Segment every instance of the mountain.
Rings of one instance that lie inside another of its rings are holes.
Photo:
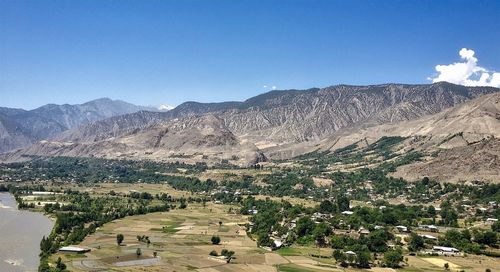
[[[137,106],[118,100],[112,100],[108,98],[102,98],[78,105],[70,105],[66,104],[62,105],[49,104],[30,111],[20,109],[0,108],[0,153],[17,148],[24,147],[44,139],[49,139],[66,130],[111,117],[135,112],[143,110],[153,110],[150,108]]]
[[[150,113],[140,113],[108,120],[77,128],[57,139],[64,141],[91,141],[113,137],[152,125],[162,121],[191,116],[199,116],[210,113],[219,117],[232,132],[254,142],[268,142],[264,145],[293,143],[323,139],[342,129],[361,125],[370,126],[413,119],[426,115],[436,113],[482,95],[500,90],[488,87],[467,87],[445,83],[437,83],[429,85],[414,85],[392,84],[369,86],[352,86],[340,85],[322,89],[274,91],[257,96],[242,102],[205,103],[187,102],[167,112],[157,114],[152,118]]]
[[[484,95],[500,91],[500,89],[488,87],[467,87],[441,82],[440,83],[420,85],[390,84],[363,86],[339,85],[320,89],[273,91],[251,98],[243,102],[206,103],[187,102],[167,112],[138,112],[109,118],[71,129],[60,134],[51,141],[40,143],[18,154],[124,157],[134,159],[176,160],[216,162],[227,159],[232,163],[243,165],[271,158],[289,158],[319,148],[327,149],[349,142],[350,138],[363,138],[363,131],[373,128],[384,130],[383,126],[400,126],[414,120],[434,115],[456,106]],[[403,132],[395,130],[395,134]]]
[[[426,156],[420,161],[399,167],[392,175],[410,180],[419,180],[426,176],[437,180],[450,182],[473,181],[500,182],[497,178],[500,174],[500,92],[481,96],[438,113],[408,121],[384,124],[370,127],[354,127],[324,139],[314,146],[312,150],[320,150],[324,152],[332,152],[353,144],[360,146],[367,146],[376,142],[383,137],[397,136],[407,138],[397,147],[403,154],[414,151],[426,154],[435,154],[431,156]]]

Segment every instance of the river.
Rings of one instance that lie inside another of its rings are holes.
[[[17,209],[17,205],[13,195],[6,193],[0,193],[0,271],[5,272],[16,272],[37,271],[39,260],[38,256],[40,252],[39,245],[43,236],[49,235],[54,224],[51,220],[39,213],[31,212]]]

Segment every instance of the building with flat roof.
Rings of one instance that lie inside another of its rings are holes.
[[[74,246],[68,246],[64,247],[61,247],[59,250],[59,252],[72,253],[77,253],[81,254],[86,253],[91,251],[90,249],[82,248]]]

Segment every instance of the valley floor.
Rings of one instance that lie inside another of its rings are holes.
[[[167,212],[161,212],[128,217],[108,223],[86,238],[79,246],[91,249],[91,252],[82,255],[57,253],[51,257],[54,261],[60,256],[71,271],[189,271],[212,272],[266,272],[281,271],[285,272],[336,271],[361,271],[361,269],[347,269],[339,267],[331,257],[333,250],[329,248],[304,247],[294,246],[271,252],[257,247],[256,242],[247,235],[245,226],[248,222],[247,217],[233,212],[239,207],[227,205],[208,203],[204,206],[203,204],[191,204],[185,209],[177,209]],[[407,256],[406,266],[399,270],[411,272],[444,271],[443,263],[449,263],[451,271],[484,271],[485,267],[498,267],[498,259],[484,256],[471,255],[463,257],[431,257]],[[210,256],[209,253],[214,250],[219,253],[224,249],[235,251],[235,258],[229,263]],[[381,272],[397,271],[390,268],[374,267],[366,271]],[[213,245],[210,241],[211,236],[218,236],[222,239],[220,245]],[[125,238],[123,244],[118,246],[116,240],[117,234],[123,234]],[[136,236],[148,236],[152,244],[138,241]],[[139,247],[143,254],[138,258],[136,252]],[[317,259],[311,255],[323,257]]]

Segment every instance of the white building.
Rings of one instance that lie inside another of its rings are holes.
[[[83,253],[90,252],[90,249],[87,249],[74,246],[68,246],[64,247],[61,247],[59,250],[59,252],[72,253],[77,253],[81,254]]]

